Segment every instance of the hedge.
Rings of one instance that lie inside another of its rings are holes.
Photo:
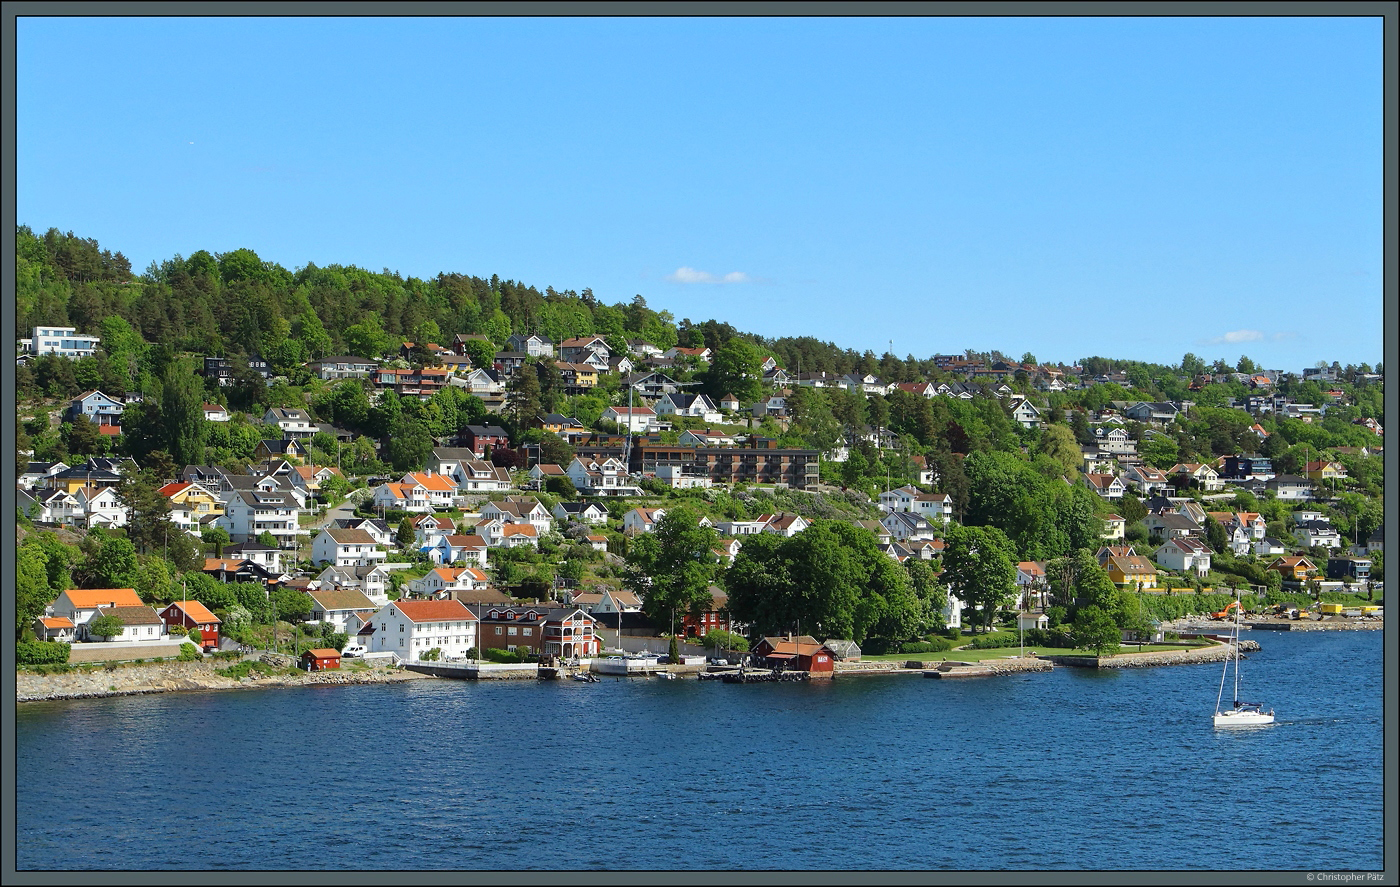
[[[50,642],[18,642],[16,646],[16,663],[23,665],[42,665],[67,664],[72,645],[66,643]]]

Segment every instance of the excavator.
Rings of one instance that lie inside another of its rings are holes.
[[[1211,619],[1216,620],[1224,620],[1228,618],[1231,610],[1239,607],[1240,603],[1238,600],[1234,600],[1223,609],[1217,612],[1211,614]]]

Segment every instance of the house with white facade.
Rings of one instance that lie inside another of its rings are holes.
[[[225,512],[214,520],[217,525],[223,527],[235,543],[256,540],[265,531],[271,534],[281,549],[292,548],[299,532],[298,521],[299,509],[295,500],[289,493],[239,489],[222,494]]]
[[[1042,421],[1040,411],[1026,399],[1021,399],[1013,408],[1011,412],[1012,418],[1024,428],[1031,429],[1038,428]]]
[[[425,553],[429,560],[436,564],[458,564],[485,567],[487,563],[487,550],[489,546],[487,539],[478,534],[474,533],[466,535],[454,534],[443,536],[426,549]]]
[[[640,488],[631,483],[627,469],[620,459],[609,457],[601,460],[593,459],[586,460],[576,456],[567,468],[568,475],[580,494],[592,496],[627,496],[640,494]]]
[[[82,513],[81,523],[89,529],[98,527],[109,528],[126,526],[128,522],[129,510],[119,498],[115,488],[86,486],[78,489],[72,495]]]
[[[330,623],[336,632],[350,632],[349,621],[356,613],[376,609],[374,602],[360,590],[355,588],[324,588],[307,591],[313,602],[309,621],[317,623]],[[359,623],[353,627],[358,631]]]
[[[554,509],[551,515],[557,520],[567,522],[575,522],[593,525],[606,524],[609,514],[607,509],[595,502],[559,502]]]
[[[1190,572],[1199,577],[1204,577],[1210,572],[1211,550],[1201,539],[1191,536],[1177,536],[1169,539],[1154,552],[1154,560],[1164,567],[1177,571]]]
[[[391,602],[379,608],[371,619],[375,627],[369,652],[392,652],[402,660],[416,662],[431,650],[438,649],[443,660],[465,659],[468,651],[478,646],[478,618],[459,600],[443,600],[403,600]]]
[[[263,423],[276,426],[283,432],[283,439],[308,439],[314,435],[318,429],[309,412],[302,408],[269,408],[263,417]]]
[[[482,505],[479,512],[482,518],[498,518],[504,523],[527,523],[535,527],[537,534],[544,534],[552,531],[553,517],[550,512],[539,500],[524,496],[510,496],[501,501],[489,502]]]
[[[329,527],[322,530],[313,540],[311,559],[313,563],[340,566],[362,565],[387,560],[387,552],[376,543],[369,533],[363,530]]]
[[[718,423],[724,418],[712,400],[703,394],[676,392],[658,399],[655,406],[655,413],[658,417],[665,416],[676,416],[698,418],[707,423]]]
[[[96,589],[71,589],[61,592],[53,602],[46,607],[46,616],[67,619],[74,625],[78,639],[86,639],[86,624],[102,613],[118,608],[129,608],[145,606],[133,588],[100,588]]]
[[[902,512],[910,512],[922,516],[931,521],[946,522],[952,518],[952,501],[948,494],[923,492],[915,487],[908,485],[879,494],[879,509],[885,513]]]
[[[602,413],[600,418],[616,423],[621,429],[635,433],[643,433],[659,428],[657,412],[649,407],[636,406],[632,407],[618,406],[609,406]]]
[[[28,352],[35,356],[51,353],[70,359],[95,356],[100,337],[76,333],[76,327],[41,326],[32,328],[32,335],[28,342]]]
[[[408,587],[413,594],[425,597],[447,597],[453,592],[468,592],[486,589],[490,587],[489,577],[483,568],[471,566],[440,566],[431,570],[424,576],[409,582]]]
[[[648,508],[639,506],[627,512],[623,518],[623,533],[631,535],[654,532],[657,524],[665,514],[667,510],[660,508]]]
[[[349,565],[343,566],[327,565],[312,581],[315,587],[321,589],[358,589],[379,607],[388,601],[389,577],[392,571],[391,566],[383,562],[374,562],[367,565]]]

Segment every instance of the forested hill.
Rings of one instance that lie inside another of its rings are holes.
[[[677,321],[670,312],[651,310],[641,294],[624,303],[604,304],[590,289],[558,291],[508,280],[445,271],[428,280],[340,265],[318,267],[311,263],[293,272],[244,248],[218,254],[203,250],[150,265],[143,274],[135,274],[123,254],[102,248],[97,241],[52,229],[39,237],[27,225],[17,228],[17,329],[22,332],[38,325],[70,325],[100,336],[107,317],[123,317],[145,341],[203,354],[259,354],[275,364],[290,365],[330,354],[379,355],[401,340],[444,344],[457,334],[480,334],[500,347],[511,333],[538,333],[556,342],[584,335],[643,339],[664,350],[673,346],[720,348],[736,335],[760,347],[786,369],[808,372],[873,373],[892,383],[936,377],[932,359],[861,353],[807,336],[769,338],[741,332],[722,320]]]

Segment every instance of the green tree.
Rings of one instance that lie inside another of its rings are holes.
[[[521,367],[509,383],[506,403],[508,414],[514,422],[517,430],[528,428],[530,423],[540,412],[541,407],[539,377],[533,365],[526,365]]]
[[[1037,451],[1053,460],[1061,469],[1061,474],[1073,480],[1078,477],[1079,470],[1083,465],[1083,455],[1072,430],[1065,425],[1047,425],[1042,430],[1041,437],[1037,447]]]
[[[120,617],[113,615],[101,615],[87,622],[87,630],[90,635],[108,639],[122,634],[126,624]]]
[[[726,394],[732,394],[743,404],[748,404],[758,399],[762,392],[762,364],[764,356],[757,346],[738,337],[729,340],[714,353],[710,365],[704,375],[706,391],[716,400]]]
[[[1015,596],[1016,561],[1011,544],[1004,533],[994,527],[963,527],[953,526],[948,528],[945,538],[946,545],[941,580],[963,601],[978,612],[980,623],[984,631],[989,629],[998,610],[1010,604]]]
[[[167,367],[162,380],[159,406],[160,420],[165,431],[163,448],[169,453],[178,466],[203,463],[207,424],[203,414],[204,392],[203,382],[188,359],[181,358],[171,362]]]
[[[404,550],[408,550],[412,547],[416,537],[415,530],[412,520],[407,514],[401,520],[398,527],[395,540],[398,547]]]
[[[718,536],[714,528],[699,524],[699,515],[690,507],[682,506],[666,512],[653,532],[639,536],[629,545],[623,577],[624,585],[642,599],[644,614],[656,625],[668,625],[673,617],[677,619],[687,614],[699,616],[713,601],[709,588],[718,579],[719,567],[712,549],[717,545]]]
[[[1120,629],[1112,615],[1097,607],[1087,607],[1079,610],[1074,619],[1071,631],[1071,637],[1076,648],[1091,650],[1097,656],[1106,656],[1116,654],[1120,648]]]
[[[54,598],[48,582],[45,553],[36,545],[23,544],[16,551],[15,574],[16,640],[20,640],[36,619],[43,615],[47,606]]]
[[[183,535],[185,531],[174,525],[170,518],[172,501],[158,491],[162,483],[150,470],[124,473],[117,487],[118,500],[128,509],[127,535],[141,552],[164,551],[171,537]]]
[[[85,415],[79,414],[59,429],[67,434],[67,448],[69,453],[75,456],[84,455],[97,455],[105,451],[105,443],[96,425]]]
[[[98,530],[90,533],[84,541],[87,556],[82,568],[84,588],[136,588],[139,576],[139,567],[136,550],[130,540]]]

